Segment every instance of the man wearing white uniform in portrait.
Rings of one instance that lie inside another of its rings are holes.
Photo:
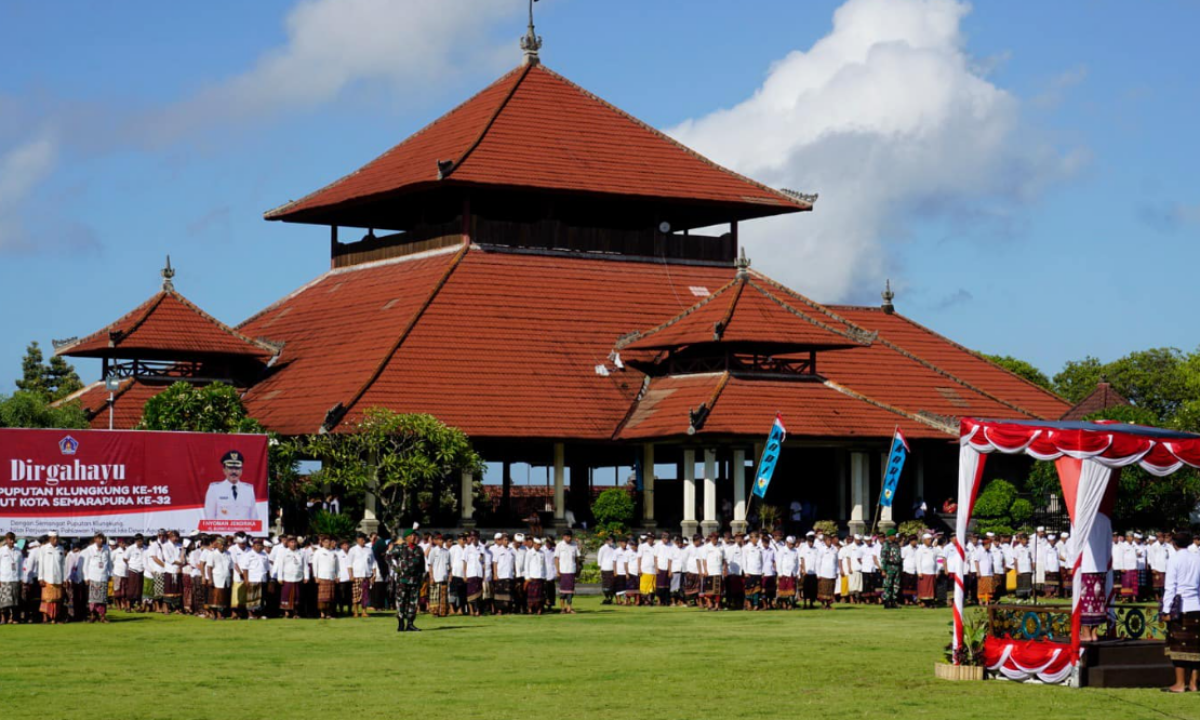
[[[206,496],[203,519],[224,521],[231,520],[252,520],[257,519],[254,488],[249,484],[241,481],[245,456],[237,450],[231,450],[220,459],[226,479],[210,484]]]

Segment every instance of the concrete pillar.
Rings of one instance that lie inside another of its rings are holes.
[[[565,453],[564,443],[555,443],[553,448],[554,460],[553,474],[554,490],[553,494],[554,502],[554,523],[556,530],[559,534],[567,528],[565,513],[565,467],[564,463]]]
[[[359,531],[368,534],[377,531],[380,524],[376,512],[377,497],[373,491],[378,487],[378,470],[374,455],[370,460],[372,477],[369,484],[369,488],[364,495],[364,510],[363,517],[359,524]]]
[[[468,471],[462,471],[461,476],[461,515],[460,522],[463,527],[472,528],[475,526],[474,515],[474,504],[473,489],[474,481],[473,474]]]
[[[720,530],[720,523],[717,513],[717,472],[716,449],[707,449],[704,451],[703,518],[701,525],[701,530],[705,536]],[[694,456],[692,465],[694,468]]]
[[[682,533],[685,539],[690,541],[690,537],[696,533],[698,526],[695,515],[696,493],[695,466],[695,451],[691,449],[683,450],[682,497],[683,508],[681,527]]]
[[[512,510],[511,493],[512,484],[511,469],[511,463],[505,460],[502,464],[502,484],[501,515],[506,523],[511,521]]]
[[[880,509],[880,513],[879,530],[884,531],[897,526],[893,519],[893,506],[885,506]],[[881,470],[880,474],[881,480],[881,484],[886,475],[888,463],[890,459],[890,452],[885,452],[881,454]],[[876,497],[874,502],[878,502],[878,497]],[[880,491],[882,494],[882,487]]]
[[[866,497],[869,479],[869,454],[864,452],[851,452],[850,457],[850,472],[851,508],[849,525],[848,529],[852,533],[862,533],[866,528],[865,515],[868,501]]]
[[[656,527],[654,512],[654,456],[654,445],[646,442],[643,446],[642,467],[643,471],[643,503],[642,526],[648,529],[652,529]]]
[[[735,532],[743,533],[747,530],[746,513],[747,507],[745,481],[745,449],[734,449],[733,454],[733,465],[732,470],[734,515],[731,524],[731,529]]]

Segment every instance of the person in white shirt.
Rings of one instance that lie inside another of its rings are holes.
[[[317,608],[320,619],[329,619],[333,616],[339,569],[338,558],[334,548],[335,541],[324,536],[319,539],[319,544],[312,554],[313,575],[317,585]]]
[[[671,602],[672,606],[684,606],[683,583],[685,559],[690,545],[679,535],[675,535],[669,546],[670,578],[669,585]]]
[[[87,589],[87,604],[88,622],[93,623],[97,621],[108,624],[107,613],[109,582],[112,572],[112,560],[106,537],[101,533],[96,533],[91,544],[80,553],[80,574]]]
[[[597,562],[599,566],[601,575],[601,588],[604,599],[601,604],[610,606],[613,602],[616,593],[615,586],[615,561],[616,549],[613,538],[610,533],[597,551]]]
[[[427,563],[429,570],[429,584],[428,607],[430,614],[434,617],[443,617],[449,615],[449,597],[448,593],[450,573],[451,555],[450,550],[445,547],[445,538],[439,533],[433,536],[431,547],[427,559]]]
[[[657,564],[654,537],[647,535],[643,535],[639,537],[638,556],[638,563],[640,575],[639,590],[639,605],[653,605],[657,584]]]
[[[508,536],[502,534],[493,547],[491,551],[492,574],[493,580],[493,606],[496,613],[501,615],[513,612],[514,585],[516,580],[516,554],[510,543]]]
[[[1031,597],[1033,589],[1033,570],[1032,555],[1028,544],[1029,540],[1027,536],[1021,535],[1017,540],[1012,550],[1013,560],[1017,576],[1016,598],[1021,599],[1027,599]]]
[[[50,532],[47,538],[47,542],[39,547],[36,557],[36,573],[41,590],[40,610],[44,623],[58,624],[61,618],[65,622],[63,611],[64,585],[66,579],[65,562],[65,555],[56,532]]]
[[[734,535],[732,543],[727,543],[724,547],[726,572],[725,579],[725,590],[728,604],[731,608],[744,607],[746,601],[745,570],[745,539],[742,533]]]
[[[627,584],[628,578],[627,574],[626,557],[628,542],[628,538],[619,538],[611,554],[613,571],[614,602],[618,605],[624,605],[627,594]]]
[[[81,568],[81,554],[86,545],[82,540],[76,540],[65,545],[69,548],[65,556],[64,563],[66,601],[69,621],[76,622],[81,622],[87,619],[87,587],[83,579]]]
[[[339,558],[345,563],[351,586],[351,616],[367,618],[370,605],[370,592],[376,572],[376,560],[372,549],[367,543],[367,536],[359,532],[355,540],[355,544],[346,551],[344,558]],[[440,545],[440,537],[434,543]]]
[[[1177,693],[1197,691],[1200,678],[1200,594],[1200,554],[1183,551],[1191,545],[1193,538],[1189,533],[1175,533],[1173,543],[1180,552],[1175,552],[1168,561],[1161,612],[1167,623],[1166,655],[1170,658],[1175,666],[1176,682],[1166,690]]]
[[[113,600],[118,607],[123,607],[124,584],[128,573],[128,564],[126,558],[128,550],[126,538],[117,538],[115,547],[109,549],[113,564],[112,578]]]
[[[264,588],[271,575],[270,559],[264,548],[264,538],[256,537],[253,541],[252,548],[241,553],[237,560],[245,588],[245,605],[249,619],[265,619]]]
[[[466,546],[466,535],[460,534],[455,539],[453,544],[449,547],[450,559],[450,579],[448,589],[448,597],[452,615],[459,615],[465,613],[466,603],[465,560]]]
[[[774,552],[777,577],[776,601],[780,607],[789,609],[795,607],[797,580],[800,574],[800,556],[795,536],[787,536],[783,545]]]
[[[185,601],[186,609],[193,614],[202,617],[206,615],[204,607],[206,603],[205,587],[203,582],[202,561],[205,551],[201,539],[197,536],[185,546],[187,562],[185,580]]]
[[[21,593],[21,572],[23,564],[23,554],[16,546],[15,533],[9,532],[4,537],[4,543],[0,547],[0,624],[17,624],[20,615]]]
[[[1056,534],[1051,533],[1046,535],[1046,540],[1041,545],[1041,553],[1038,559],[1043,569],[1044,584],[1043,591],[1045,597],[1059,597],[1061,582],[1061,564]]]
[[[526,554],[525,559],[524,575],[526,579],[526,585],[525,592],[529,614],[541,615],[544,609],[545,603],[544,593],[546,569],[546,557],[543,551],[543,538],[534,537],[529,539],[531,545]]]
[[[778,590],[778,577],[776,553],[778,549],[784,546],[784,540],[779,530],[770,535],[763,532],[761,544],[763,556],[763,606],[770,608],[775,608]]]
[[[222,620],[229,609],[229,600],[234,569],[233,560],[230,554],[226,551],[224,538],[216,536],[205,560],[205,566],[204,570],[208,596],[207,608],[210,615],[214,620]]]
[[[798,591],[803,597],[806,608],[810,609],[814,607],[817,600],[818,581],[817,574],[817,560],[823,540],[818,543],[815,531],[808,531],[803,542],[798,549],[800,565],[800,575],[798,581]]]
[[[879,598],[878,592],[881,586],[880,581],[879,547],[876,537],[872,535],[864,537],[864,541],[860,548],[860,562],[863,581],[861,600],[867,604],[874,604]]]
[[[818,547],[816,562],[816,573],[818,586],[817,599],[827,611],[832,608],[839,576],[840,556],[840,551],[833,543],[833,536],[827,535],[822,538],[823,544]]]
[[[670,578],[673,570],[671,560],[672,550],[669,533],[662,533],[659,540],[654,544],[653,549],[655,580],[655,596],[660,607],[664,607],[670,605]]]
[[[744,610],[761,610],[763,574],[763,553],[760,536],[757,531],[751,531],[748,542],[743,545],[742,552],[745,595]]]
[[[1165,533],[1158,532],[1152,542],[1147,549],[1147,561],[1150,571],[1150,585],[1156,599],[1161,601],[1165,588],[1165,575],[1170,554],[1168,548],[1169,541]]]
[[[284,549],[280,551],[277,562],[273,566],[273,576],[280,585],[280,608],[284,617],[297,618],[301,599],[301,588],[304,583],[310,582],[310,570],[302,552],[298,548],[298,543],[296,537],[288,536]]]
[[[575,614],[573,607],[573,598],[575,591],[575,579],[578,569],[580,555],[578,546],[573,540],[572,532],[568,529],[563,534],[563,538],[555,549],[555,568],[559,578],[559,593],[562,603],[561,613],[566,614]]]
[[[547,535],[544,539],[542,552],[545,557],[545,571],[546,575],[545,584],[545,597],[547,610],[554,608],[556,599],[557,577],[557,571],[554,554],[557,544],[552,536]]]
[[[207,490],[203,512],[202,521],[258,520],[257,514],[255,492],[252,485],[242,481],[245,456],[237,450],[231,450],[222,457],[221,463],[225,479],[210,484]],[[201,530],[222,531],[221,527],[207,527],[201,523]],[[259,532],[267,528],[258,527]]]
[[[914,556],[917,578],[917,599],[924,607],[932,607],[936,599],[936,586],[938,571],[938,550],[933,545],[931,533],[923,533],[921,540],[921,544],[916,550]]]
[[[701,599],[706,611],[720,611],[726,573],[725,552],[718,542],[718,536],[715,532],[709,535],[708,541],[703,545],[700,555],[701,589]]]
[[[463,560],[466,585],[466,601],[471,615],[477,617],[481,616],[481,605],[483,596],[484,564],[482,550],[475,533],[470,533],[464,548]]]

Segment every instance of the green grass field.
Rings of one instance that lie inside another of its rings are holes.
[[[952,683],[933,679],[932,666],[947,640],[949,612],[844,607],[831,612],[706,613],[692,610],[603,607],[596,598],[582,598],[577,616],[419,619],[426,632],[397,634],[393,618],[212,623],[194,618],[115,614],[111,625],[0,626],[0,716],[2,720],[188,718],[419,718],[423,720],[487,718],[591,719],[636,718],[890,718],[1023,719],[1200,718],[1200,695],[1166,695],[1154,690],[1077,690],[1000,682]]]

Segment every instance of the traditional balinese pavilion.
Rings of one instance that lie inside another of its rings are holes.
[[[54,341],[55,354],[62,356],[100,359],[102,381],[90,385],[66,398],[62,402],[79,401],[93,428],[133,428],[140,420],[145,402],[175,382],[183,380],[200,386],[219,381],[244,390],[260,378],[281,349],[280,345],[248,338],[205,313],[176,290],[173,284],[174,271],[168,257],[160,291],[133,310],[107,326],[85,337]],[[116,380],[115,387],[109,388],[106,380]]]
[[[718,508],[729,502],[735,529],[747,525],[746,476],[777,412],[790,432],[767,502],[783,506],[800,499],[818,519],[837,518],[859,531],[869,524],[890,439],[899,427],[915,451],[896,503],[902,516],[882,515],[885,523],[907,517],[914,498],[954,495],[957,417],[978,416],[1033,420],[1061,417],[1068,403],[895,312],[889,289],[880,307],[824,306],[784,286],[739,257],[738,225],[757,218],[812,210],[816,196],[773,189],[719,166],[541,65],[533,33],[525,40],[526,62],[422,130],[339,180],[265,214],[266,220],[329,226],[331,269],[236,327],[242,338],[269,338],[283,348],[244,394],[250,412],[269,428],[286,435],[351,432],[368,407],[429,413],[467,432],[486,460],[502,464],[505,488],[515,462],[551,468],[555,522],[563,524],[567,509],[586,514],[592,468],[643,467],[641,525],[715,529],[721,521]],[[473,523],[472,476],[462,477],[462,523]],[[675,479],[654,476],[665,465],[676,465]]]

